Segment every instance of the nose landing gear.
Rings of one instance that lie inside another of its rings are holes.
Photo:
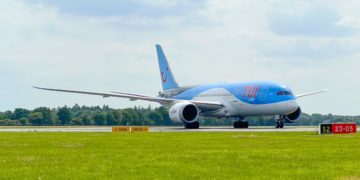
[[[283,128],[284,126],[284,120],[285,116],[281,115],[277,116],[276,117],[276,123],[275,128]]]

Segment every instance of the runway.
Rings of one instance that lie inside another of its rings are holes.
[[[273,127],[250,126],[249,128],[245,129],[235,129],[230,126],[213,126],[209,127],[205,126],[201,127],[198,129],[186,129],[180,126],[173,127],[165,126],[150,126],[150,132],[314,132],[318,131],[318,127],[311,126],[307,127],[301,126],[302,127],[291,126],[285,127],[282,129],[277,129]],[[70,126],[59,126],[53,127],[50,126],[46,127],[0,127],[0,132],[111,132],[113,127],[107,126],[93,126],[89,127],[83,126],[78,126],[74,127]]]

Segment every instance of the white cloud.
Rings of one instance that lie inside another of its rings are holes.
[[[319,1],[316,5],[309,1],[243,1],[229,0],[223,1],[211,0],[191,11],[181,11],[183,14],[164,14],[152,17],[145,17],[138,14],[132,14],[120,16],[85,16],[64,13],[57,7],[45,4],[33,4],[18,0],[0,2],[0,63],[4,65],[0,70],[1,79],[9,88],[0,90],[0,97],[14,104],[1,104],[2,110],[18,107],[52,106],[71,105],[77,103],[90,105],[101,104],[109,104],[115,107],[122,107],[148,103],[135,102],[119,99],[104,99],[93,97],[57,93],[41,92],[31,89],[31,85],[76,89],[108,91],[114,90],[154,95],[160,88],[160,83],[154,48],[155,43],[162,44],[180,84],[190,85],[205,82],[213,82],[255,80],[274,80],[283,82],[293,87],[295,92],[300,93],[329,87],[329,93],[300,100],[305,112],[315,112],[341,114],[358,114],[356,107],[359,99],[348,93],[348,88],[359,89],[360,83],[354,77],[358,75],[356,67],[358,60],[359,36],[355,33],[348,36],[330,36],[310,37],[298,36],[291,33],[287,35],[276,34],[271,29],[269,19],[272,15],[280,13],[291,16],[301,16],[314,6],[325,4],[340,16],[336,25],[357,29],[356,20],[360,15],[356,10],[360,5],[354,1],[354,7],[333,1]],[[154,7],[176,7],[183,1],[140,1]],[[346,103],[346,108],[341,106]],[[329,103],[336,100],[334,104]]]

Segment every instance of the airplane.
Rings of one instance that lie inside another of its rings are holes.
[[[269,81],[258,81],[231,83],[224,83],[206,84],[194,86],[182,87],[177,83],[161,46],[156,44],[156,49],[163,91],[156,97],[128,93],[118,92],[103,93],[83,91],[33,87],[38,89],[52,91],[93,95],[101,96],[105,98],[110,97],[126,98],[132,101],[141,100],[159,103],[169,109],[169,116],[172,121],[183,124],[186,129],[196,129],[200,127],[199,120],[200,116],[204,117],[231,118],[238,118],[233,124],[234,128],[248,128],[249,124],[245,119],[246,117],[253,116],[268,115],[275,116],[276,122],[275,128],[283,128],[285,123],[292,123],[300,120],[301,109],[296,100],[303,97],[324,92],[328,89],[301,94],[294,95],[290,88],[280,83]]]

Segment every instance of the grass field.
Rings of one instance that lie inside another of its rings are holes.
[[[360,135],[354,135],[320,136],[314,132],[292,133],[161,133],[136,134],[122,133],[117,134],[107,133],[0,133],[0,179],[346,179],[360,179]]]

